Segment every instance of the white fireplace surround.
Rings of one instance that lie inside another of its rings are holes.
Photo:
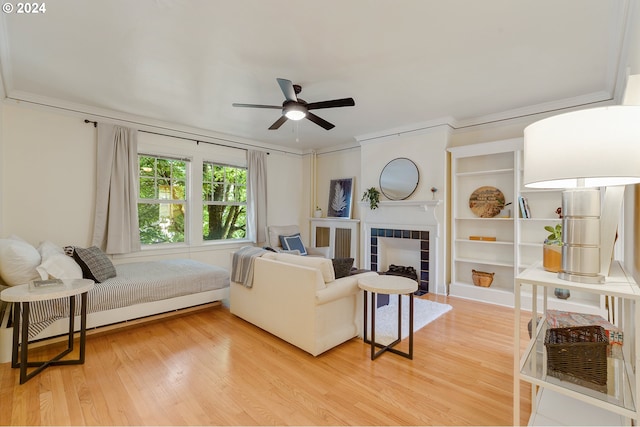
[[[441,225],[436,215],[436,207],[440,205],[440,199],[430,201],[381,201],[377,209],[371,210],[367,202],[361,202],[362,230],[362,247],[364,251],[364,267],[371,270],[371,247],[372,229],[396,229],[429,232],[429,291],[440,294],[446,293],[445,284],[439,282],[439,264],[438,243],[441,236]]]

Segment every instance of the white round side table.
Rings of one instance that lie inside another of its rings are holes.
[[[49,366],[60,365],[83,364],[85,357],[86,327],[87,294],[94,286],[94,281],[87,279],[62,279],[62,283],[53,285],[36,288],[31,284],[25,284],[11,287],[2,291],[0,295],[1,300],[13,303],[13,331],[12,368],[20,368],[20,385],[36,375]],[[69,321],[68,344],[66,349],[48,361],[28,362],[28,338],[30,303],[38,301],[52,300],[58,298],[69,298]],[[74,344],[74,335],[75,307],[77,295],[81,295],[81,318],[79,356],[76,360],[60,360],[73,350]],[[27,367],[37,367],[31,372],[27,374]],[[18,361],[18,353],[20,353],[20,361]]]
[[[413,302],[414,294],[418,288],[418,284],[415,280],[400,276],[386,275],[373,276],[364,276],[358,280],[358,286],[364,290],[364,331],[363,336],[364,342],[371,345],[371,359],[373,360],[386,351],[405,357],[409,359],[413,359],[413,332],[414,324],[413,320],[414,306]],[[398,294],[398,332],[397,339],[387,345],[383,345],[375,342],[375,326],[376,294]],[[403,352],[394,348],[392,348],[402,340],[401,329],[402,309],[401,296],[409,294],[409,352]],[[371,292],[371,339],[367,340],[367,313],[368,309],[367,296],[367,292]],[[382,349],[376,352],[376,347],[380,347]]]

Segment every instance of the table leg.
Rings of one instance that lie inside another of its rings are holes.
[[[376,346],[375,335],[375,316],[377,307],[376,300],[377,300],[375,292],[371,292],[371,357],[372,361],[376,356],[375,351]]]
[[[22,313],[22,320],[21,324],[22,332],[22,339],[20,345],[20,384],[22,384],[30,378],[27,374],[28,339],[29,319],[30,309],[30,302],[23,302]]]
[[[47,361],[28,362],[28,337],[29,315],[30,308],[28,302],[23,302],[22,315],[22,333],[22,341],[20,344],[20,364],[17,363],[18,335],[17,328],[19,324],[14,324],[14,346],[12,356],[12,367],[20,367],[20,384],[22,384],[36,375],[49,366],[79,364],[83,364],[85,360],[86,330],[87,316],[87,292],[81,294],[81,318],[80,341],[79,355],[78,359],[68,360],[60,360],[65,356],[73,351],[74,343],[74,333],[75,308],[76,296],[74,295],[69,297],[69,321],[68,344],[66,349],[51,359]],[[27,367],[37,367],[31,372],[27,374]],[[19,314],[19,309],[15,311]]]
[[[18,352],[20,336],[20,329],[21,321],[20,317],[21,311],[21,303],[17,302],[13,302],[13,335],[12,358],[12,362],[11,367],[15,368],[19,367],[18,356]]]
[[[81,309],[81,319],[80,342],[80,346],[79,363],[83,364],[85,360],[85,353],[86,335],[87,313],[87,294],[86,292],[82,294],[81,299],[82,308]]]
[[[409,359],[413,359],[413,344],[414,322],[414,294],[413,293],[409,294],[410,298],[409,303],[410,303],[409,312]]]

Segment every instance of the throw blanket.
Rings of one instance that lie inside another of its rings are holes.
[[[262,255],[268,251],[259,247],[247,246],[241,248],[233,254],[232,263],[232,272],[231,279],[233,282],[240,283],[246,287],[251,288],[253,281],[253,267],[255,258],[262,256]]]

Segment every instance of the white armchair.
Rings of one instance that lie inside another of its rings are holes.
[[[280,238],[280,236],[290,236],[301,233],[299,227],[295,225],[275,226],[267,226],[266,235],[267,240],[266,245],[276,250],[283,250]],[[321,256],[326,258],[330,257],[330,247],[312,247],[305,245],[305,249],[309,255],[317,256]]]

